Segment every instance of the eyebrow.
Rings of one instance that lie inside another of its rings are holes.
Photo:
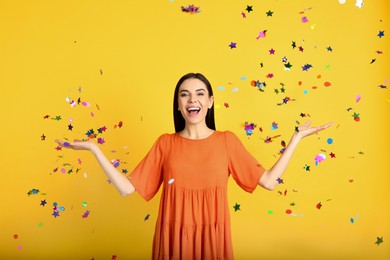
[[[207,90],[203,89],[198,89],[196,90],[195,91],[195,92],[204,91],[204,92]],[[187,90],[183,89],[185,90],[180,90],[180,94],[182,92],[189,92],[189,90]]]

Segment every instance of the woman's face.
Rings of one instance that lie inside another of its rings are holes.
[[[190,124],[194,124],[205,123],[205,119],[209,108],[211,108],[213,104],[214,98],[209,96],[209,93],[205,84],[200,80],[195,78],[191,78],[184,81],[179,88],[178,99],[178,108],[186,122],[186,125]]]

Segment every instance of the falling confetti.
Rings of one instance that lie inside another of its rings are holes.
[[[315,159],[314,157],[315,163],[315,164],[317,167],[319,163],[324,161],[326,159],[326,155],[325,155],[321,153],[321,154],[316,155]]]
[[[235,211],[235,212],[242,209],[240,209],[240,204],[236,203],[235,204],[233,207]]]
[[[196,14],[200,12],[200,8],[195,6],[192,4],[187,6],[182,6],[181,8],[182,12],[193,14]]]
[[[253,133],[253,131],[256,127],[257,126],[253,123],[249,123],[245,122],[244,130],[245,130],[247,136],[251,136]]]
[[[377,237],[375,244],[379,246],[379,245],[383,243],[383,237]]]

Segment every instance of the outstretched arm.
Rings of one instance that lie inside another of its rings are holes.
[[[295,132],[286,148],[275,164],[268,170],[264,172],[262,176],[259,181],[259,185],[269,190],[275,189],[277,183],[277,179],[281,177],[286,169],[289,162],[292,156],[292,155],[300,141],[305,137],[326,129],[335,123],[329,123],[321,126],[315,127],[310,127],[310,120],[303,125],[298,128],[298,131]]]
[[[95,156],[101,167],[107,176],[122,196],[126,196],[132,194],[135,190],[134,186],[133,186],[128,178],[120,173],[111,163],[105,156],[103,153],[95,143],[91,141],[83,141],[67,142],[56,140],[56,142],[62,147],[78,150],[87,150],[91,152]]]

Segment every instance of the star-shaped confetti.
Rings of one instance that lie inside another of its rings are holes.
[[[290,101],[294,101],[296,100],[289,97],[285,97],[281,103],[277,103],[278,107],[279,106],[286,104]]]
[[[289,61],[288,63],[284,64],[285,70],[290,71],[292,66]]]
[[[384,35],[384,31],[379,31],[378,35],[376,35],[380,38],[382,38]]]
[[[235,211],[242,210],[240,208],[240,204],[236,203],[233,207]]]
[[[272,16],[274,12],[273,12],[270,10],[266,12],[267,17],[272,17]]]
[[[51,118],[54,120],[59,121],[62,119],[61,116],[56,116],[55,118]]]
[[[363,1],[364,0],[356,0],[356,2],[355,6],[360,7],[358,8],[362,8],[364,4]]]
[[[307,71],[314,66],[310,65],[312,64],[306,64],[302,66],[302,70],[305,71]]]
[[[231,49],[236,48],[236,42],[231,42],[229,45],[229,46]]]
[[[377,237],[377,239],[375,243],[375,244],[379,246],[382,242],[383,244],[383,237]]]
[[[245,9],[249,14],[252,10],[253,12],[253,7],[248,5],[246,9]]]
[[[43,133],[41,136],[41,140],[43,141],[46,140],[46,137]]]
[[[99,132],[100,134],[106,131],[108,129],[104,126],[102,127],[101,127],[96,130],[98,130],[98,134]]]
[[[282,179],[278,177],[277,180],[278,184],[284,184],[284,183],[283,179]]]
[[[296,42],[293,41],[291,45],[293,49],[296,48]]]
[[[43,206],[45,206],[47,204],[46,200],[41,200],[41,201],[40,205]]]

